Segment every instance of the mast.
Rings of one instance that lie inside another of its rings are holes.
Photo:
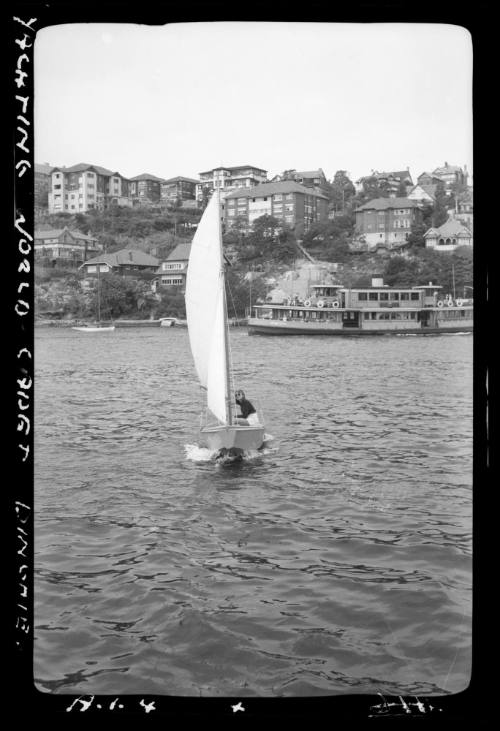
[[[232,417],[230,385],[230,359],[228,337],[228,321],[227,306],[225,284],[225,269],[223,249],[220,213],[220,189],[217,187],[217,200],[219,241],[220,251],[221,273],[223,304],[223,316],[224,324],[223,331],[224,353],[225,381],[225,385],[226,425],[231,426],[233,422]]]
[[[100,324],[101,319],[100,308],[100,265],[98,262],[97,267],[97,315],[98,323]]]

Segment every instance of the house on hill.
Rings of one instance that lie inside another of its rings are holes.
[[[196,187],[199,181],[194,179],[182,176],[177,176],[163,181],[161,185],[161,200],[168,203],[175,203],[179,200],[183,203],[189,201],[196,205]]]
[[[152,287],[155,292],[160,287],[175,287],[184,289],[186,280],[191,243],[181,243],[172,251],[164,262],[158,268],[152,281]]]
[[[104,253],[86,261],[80,268],[84,270],[85,275],[94,276],[100,273],[106,273],[110,272],[123,275],[132,275],[138,272],[156,271],[160,260],[140,250],[128,249],[124,249],[117,252],[111,253]]]
[[[445,162],[443,166],[435,168],[432,172],[432,176],[437,178],[444,183],[446,189],[448,190],[453,184],[463,185],[467,185],[468,176],[467,167],[462,168],[456,165],[451,165]]]
[[[453,251],[460,246],[473,246],[473,237],[471,231],[459,220],[451,216],[444,224],[437,228],[430,228],[424,235],[425,244],[426,248],[432,248],[438,251],[447,252]]]
[[[77,231],[69,230],[67,226],[62,229],[36,230],[34,237],[34,245],[35,261],[43,266],[54,266],[78,267],[91,256],[99,251],[97,239]]]
[[[164,179],[158,177],[151,174],[144,173],[131,178],[129,183],[130,193],[134,205],[150,205],[158,202],[161,198],[161,192]]]
[[[412,200],[406,197],[390,197],[373,199],[355,210],[356,222],[356,237],[358,241],[363,241],[368,249],[383,245],[390,249],[405,246],[413,226],[421,221],[422,217],[421,204],[416,200]]]
[[[364,181],[374,178],[379,186],[384,188],[388,191],[389,195],[394,197],[396,197],[401,185],[404,184],[406,191],[414,185],[409,169],[401,171],[379,172],[374,170],[371,175],[365,176],[356,181],[355,182],[355,188],[358,193],[364,189]]]

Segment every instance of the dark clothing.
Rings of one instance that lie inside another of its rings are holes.
[[[247,418],[251,414],[256,412],[256,410],[251,403],[245,398],[235,402],[240,406],[242,414],[241,414],[243,418]]]

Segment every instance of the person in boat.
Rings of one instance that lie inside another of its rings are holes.
[[[259,423],[259,422],[256,410],[251,402],[246,397],[244,391],[238,389],[235,393],[235,399],[241,410],[241,414],[237,414],[238,423],[254,425]]]

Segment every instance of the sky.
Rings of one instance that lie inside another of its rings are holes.
[[[60,25],[44,28],[37,34],[35,46],[35,162],[67,167],[82,162],[99,165],[130,177],[144,173],[166,178],[181,175],[198,179],[199,173],[220,166],[252,165],[267,170],[270,177],[286,169],[307,170],[322,168],[329,181],[337,170],[346,170],[353,181],[376,171],[409,170],[414,178],[447,162],[472,170],[472,42],[469,32],[460,26],[435,24],[369,24],[234,22],[197,23],[157,26],[93,23]]]

